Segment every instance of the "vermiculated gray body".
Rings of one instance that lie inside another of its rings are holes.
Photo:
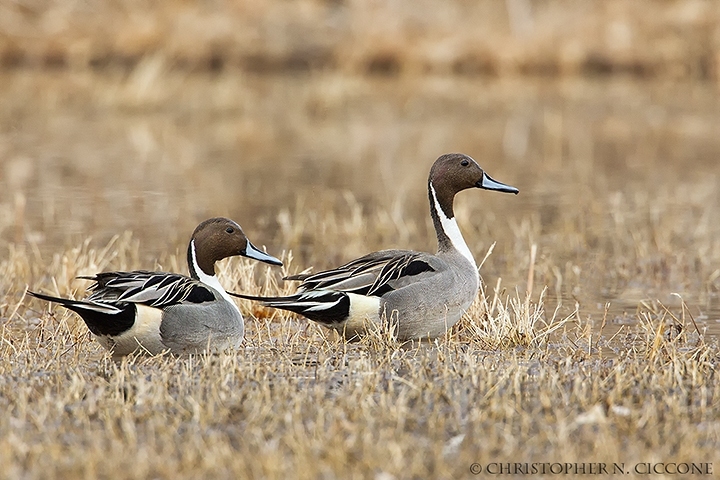
[[[191,353],[195,351],[204,351],[208,349],[218,351],[238,348],[244,336],[244,323],[240,312],[229,303],[224,301],[219,293],[215,291],[216,301],[195,305],[175,305],[165,308],[160,328],[160,336],[163,344],[174,352],[180,352]]]
[[[434,338],[443,334],[451,327],[456,324],[475,299],[479,288],[477,270],[462,255],[449,253],[434,256],[425,254],[421,259],[433,267],[436,271],[423,273],[421,278],[414,278],[415,281],[405,280],[408,284],[391,291],[381,297],[380,304],[380,316],[384,312],[389,320],[397,318],[397,339],[404,340],[423,338]]]

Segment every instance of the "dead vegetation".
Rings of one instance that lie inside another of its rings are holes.
[[[375,4],[373,16],[360,14],[367,2],[232,3],[210,13],[207,5],[163,2],[149,15],[144,4],[104,3],[118,20],[109,27],[89,4],[15,2],[0,6],[0,57],[18,68],[0,74],[0,415],[0,478],[469,478],[471,463],[594,462],[622,463],[630,473],[637,462],[714,462],[720,443],[719,321],[720,239],[718,174],[720,110],[716,86],[703,82],[671,83],[646,79],[560,80],[514,78],[531,59],[550,72],[582,70],[596,52],[613,51],[611,66],[659,63],[650,70],[690,78],[715,68],[717,12],[712,2],[622,2],[563,2],[562,26],[546,30],[540,20],[524,33],[461,36],[453,21],[460,16],[487,32],[511,28],[506,18],[480,1],[467,14],[457,5],[431,19],[442,47],[470,58],[460,70],[495,74],[444,76],[412,73],[454,71],[457,59],[406,33],[429,21],[406,13],[401,3]],[[132,357],[115,365],[75,315],[24,296],[27,286],[61,296],[83,297],[87,283],[74,277],[104,270],[150,268],[184,272],[187,237],[199,220],[221,214],[239,221],[252,241],[286,260],[284,271],[237,259],[219,264],[220,280],[227,289],[253,294],[285,294],[295,287],[279,277],[308,268],[324,269],[379,248],[435,249],[425,187],[428,167],[439,153],[468,152],[494,177],[520,187],[516,198],[474,191],[459,194],[455,211],[469,246],[482,265],[483,293],[458,325],[437,341],[402,346],[383,330],[353,345],[298,317],[241,301],[248,329],[244,346],[238,354],[188,357]],[[309,67],[311,75],[246,75],[242,68],[251,53],[262,71],[289,68],[283,63],[297,38],[318,41],[298,25],[335,10],[340,25],[325,33],[335,67]],[[532,19],[544,18],[557,2],[532,2]],[[375,27],[360,39],[352,22]],[[264,42],[270,31],[287,32],[274,43]],[[106,42],[90,42],[101,24]],[[587,45],[567,41],[580,31]],[[53,35],[30,35],[47,26]],[[399,75],[365,75],[367,69]],[[232,28],[241,18],[252,28]]]
[[[0,266],[4,279],[11,279],[0,337],[0,404],[6,413],[0,420],[0,458],[5,478],[117,477],[320,478],[451,478],[468,476],[472,462],[621,462],[629,472],[637,462],[712,462],[720,434],[717,336],[707,334],[708,322],[696,322],[691,307],[682,302],[679,309],[654,302],[640,304],[629,325],[611,325],[618,313],[595,316],[580,313],[577,305],[565,313],[546,309],[547,286],[539,293],[504,290],[501,278],[486,290],[457,327],[437,341],[402,346],[381,330],[355,344],[344,343],[337,335],[289,314],[240,302],[249,324],[245,347],[239,354],[177,358],[135,356],[115,365],[75,315],[22,297],[25,282],[62,295],[83,296],[85,285],[72,277],[100,269],[138,267],[140,243],[124,234],[99,247],[89,242],[54,255],[52,262],[42,262],[31,249],[18,248]],[[244,259],[231,259],[220,264],[220,279],[227,288],[255,293],[287,293],[291,287],[278,283],[278,272]],[[184,257],[180,254],[165,257],[165,264],[177,269]],[[298,271],[294,260],[286,253],[286,270]],[[537,259],[528,251],[531,279]]]
[[[714,0],[689,0],[669,2],[611,0],[600,2],[506,0],[462,1],[424,1],[421,5],[387,2],[305,0],[291,3],[246,1],[194,3],[171,1],[151,3],[134,0],[115,0],[96,5],[82,3],[17,1],[0,6],[0,67],[8,68],[131,70],[150,57],[162,58],[173,70],[221,72],[230,69],[262,74],[340,71],[356,75],[386,76],[432,74],[471,76],[603,76],[620,74],[642,78],[673,78],[718,79],[720,61],[720,10]]]

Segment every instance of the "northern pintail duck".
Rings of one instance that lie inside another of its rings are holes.
[[[387,250],[371,253],[334,269],[317,273],[292,276],[285,279],[302,281],[296,294],[284,297],[258,297],[231,293],[241,298],[261,301],[267,306],[296,312],[351,339],[366,333],[368,321],[380,326],[383,319],[391,320],[397,339],[402,341],[440,336],[455,324],[476,298],[479,287],[478,267],[458,227],[453,210],[453,199],[458,192],[472,187],[517,194],[517,188],[498,182],[486,174],[471,157],[461,154],[446,154],[437,159],[430,170],[428,185],[430,212],[437,235],[438,249],[435,255],[427,253],[404,250]]]
[[[226,218],[212,218],[201,223],[193,232],[187,251],[187,261],[191,277],[172,273],[143,271],[117,272],[103,272],[90,277],[79,277],[95,281],[90,287],[92,293],[84,300],[65,299],[28,291],[34,297],[57,303],[77,313],[102,345],[118,358],[139,349],[152,355],[168,350],[174,353],[188,353],[208,350],[217,351],[238,347],[244,336],[244,323],[240,310],[220,284],[215,274],[215,263],[225,258],[240,255],[274,265],[283,265],[280,260],[261,251],[253,246],[237,223]]]

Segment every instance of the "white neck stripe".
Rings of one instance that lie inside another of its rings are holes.
[[[435,190],[432,184],[430,184],[431,194],[434,202],[434,206],[441,223],[441,227],[446,236],[450,239],[452,246],[467,259],[476,270],[478,269],[473,256],[462,235],[455,218],[448,218],[439,204]]]
[[[194,238],[191,242],[191,253],[192,267],[198,276],[199,281],[215,290],[239,312],[239,309],[235,303],[219,282],[218,278],[214,275],[208,275],[200,268],[197,262]]]

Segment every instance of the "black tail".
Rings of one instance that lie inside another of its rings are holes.
[[[56,297],[27,290],[27,293],[31,296],[47,301],[57,303],[68,309],[75,311],[81,310],[85,306],[85,302],[69,299],[58,297]]]
[[[66,308],[78,314],[84,321],[92,333],[96,335],[119,335],[133,326],[135,317],[135,306],[132,304],[126,304],[121,306],[117,306],[95,302],[90,302],[63,298],[42,294],[28,290],[27,292],[30,296],[51,302],[57,303]]]
[[[239,298],[261,302],[266,306],[294,312],[304,316],[311,320],[324,324],[332,325],[341,323],[347,319],[350,309],[350,299],[347,293],[343,292],[327,290],[304,292],[284,297],[264,297],[247,295],[227,292],[231,295]]]

